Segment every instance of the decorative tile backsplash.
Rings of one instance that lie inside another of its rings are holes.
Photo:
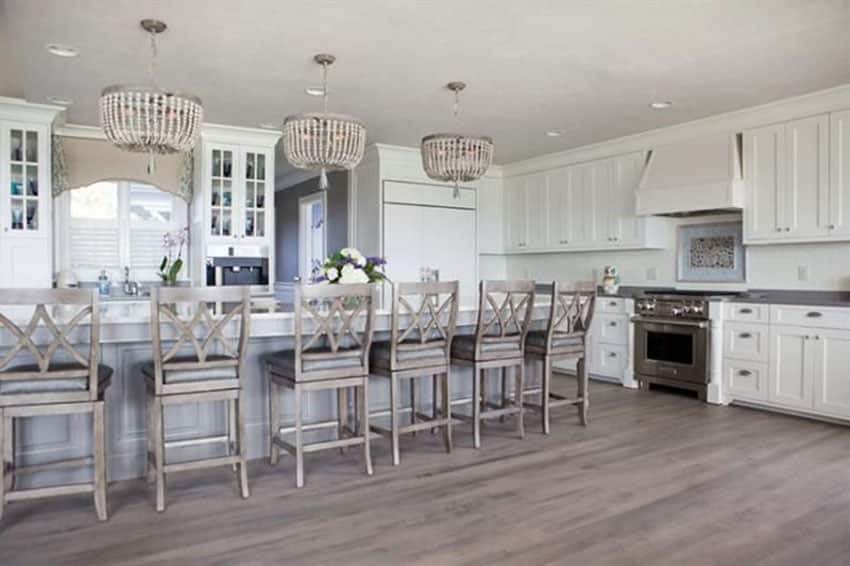
[[[735,250],[735,238],[732,236],[719,236],[717,237],[700,237],[692,239],[690,243],[689,258],[690,268],[729,269],[734,268]]]

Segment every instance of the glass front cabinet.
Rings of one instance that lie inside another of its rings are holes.
[[[0,287],[48,287],[52,285],[53,275],[51,244],[51,125],[59,109],[7,100],[0,102]]]
[[[269,233],[273,200],[273,182],[271,165],[273,150],[253,147],[210,144],[205,150],[205,199],[208,204],[206,232],[212,242],[237,244],[242,243],[261,244],[274,235]]]

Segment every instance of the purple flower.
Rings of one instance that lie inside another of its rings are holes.
[[[374,256],[366,258],[368,262],[377,266],[384,265],[387,263],[386,259],[380,257]]]

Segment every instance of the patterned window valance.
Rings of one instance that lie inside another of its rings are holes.
[[[68,190],[89,185],[98,181],[119,179],[136,181],[154,185],[162,190],[173,194],[190,203],[193,195],[193,178],[194,160],[191,152],[180,154],[156,156],[157,164],[155,174],[147,175],[148,154],[124,152],[105,140],[71,137],[53,136],[52,159],[52,192],[54,197]]]

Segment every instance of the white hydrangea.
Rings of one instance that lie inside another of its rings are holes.
[[[325,276],[328,281],[335,281],[339,277],[339,273],[338,269],[334,267],[329,267],[331,268],[326,269],[324,273]]]
[[[357,268],[351,264],[347,264],[342,268],[339,280],[340,284],[346,284],[369,283],[369,276],[361,269]]]

